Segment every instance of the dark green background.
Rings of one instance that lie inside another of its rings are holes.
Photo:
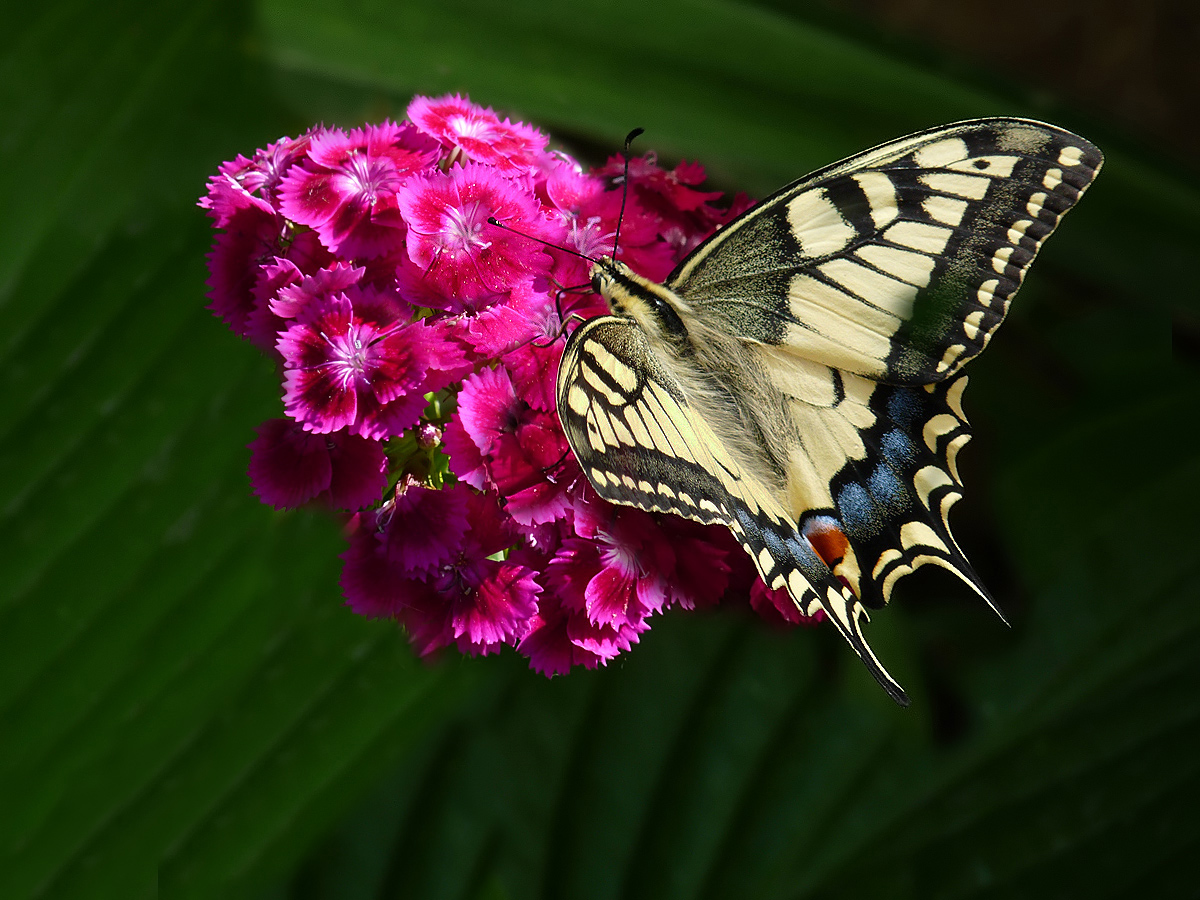
[[[1093,98],[1080,113],[1007,50],[1019,27],[963,56],[837,12],[710,0],[564,3],[289,0],[96,4],[58,1],[5,9],[0,77],[0,897],[373,898],[955,897],[1196,896],[1194,853],[1200,836],[1200,585],[1197,580],[1200,193],[1183,144],[1162,145]],[[281,409],[272,367],[203,310],[208,221],[193,204],[219,162],[320,121],[348,126],[402,114],[411,93],[451,90],[538,123],[585,157],[598,161],[635,125],[665,160],[701,159],[718,186],[760,194],[815,167],[887,138],[952,119],[989,114],[1032,114],[1077,129],[1104,147],[1109,160],[1096,185],[1046,248],[998,341],[976,365],[967,403],[978,437],[962,458],[969,490],[955,518],[963,544],[1014,623],[1007,630],[947,574],[920,572],[870,626],[873,642],[915,699],[911,710],[894,708],[829,629],[781,635],[738,613],[664,616],[636,650],[605,671],[545,681],[515,657],[418,664],[392,625],[357,618],[340,605],[337,524],[322,515],[272,513],[251,497],[244,472],[254,424]],[[1118,20],[1080,40],[1123,40]]]

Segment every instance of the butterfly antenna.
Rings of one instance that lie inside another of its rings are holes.
[[[597,260],[580,252],[542,239],[513,228],[502,223],[493,216],[489,216],[486,221],[491,225],[536,242],[553,249],[561,251],[580,258],[590,263],[596,263]]]
[[[614,244],[612,258],[614,262],[619,245],[619,238],[628,194],[629,178],[630,149],[633,141],[645,131],[641,128],[636,128],[627,135],[624,144],[624,167],[622,183],[623,187],[622,199],[618,217],[618,221],[614,236]]]

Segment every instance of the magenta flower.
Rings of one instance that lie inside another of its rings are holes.
[[[474,297],[505,294],[513,283],[548,270],[552,261],[542,246],[521,235],[529,235],[554,243],[559,233],[540,209],[535,197],[493,169],[474,163],[445,172],[412,177],[398,193],[399,210],[408,224],[407,248],[410,259],[423,270],[425,279],[448,297]],[[516,234],[488,224],[490,216],[523,234]]]
[[[577,465],[567,463],[568,446],[555,414],[537,410],[516,395],[512,379],[504,368],[485,369],[465,380],[459,396],[458,416],[447,429],[446,440],[455,472],[466,482],[480,488],[488,485],[505,498],[507,512],[517,523],[527,526],[563,519],[569,503],[569,489],[579,472]]]
[[[207,282],[210,310],[229,325],[235,333],[250,340],[265,352],[273,352],[279,320],[270,312],[268,305],[275,291],[292,276],[319,268],[330,259],[311,232],[292,235],[287,222],[253,204],[234,214],[223,232],[218,235],[208,256],[210,274]]]
[[[249,474],[253,489],[263,502],[278,508],[294,508],[314,500],[324,500],[331,508],[358,509],[378,502],[386,482],[387,458],[380,443],[342,432],[325,435],[312,434],[290,419],[270,419],[259,427],[258,436],[249,446],[252,452]]]
[[[337,259],[333,264],[306,276],[297,267],[287,281],[278,285],[268,302],[268,309],[282,321],[298,318],[308,310],[316,308],[337,294],[356,286],[362,281],[365,270]]]
[[[209,275],[207,282],[210,310],[227,324],[238,336],[248,336],[247,324],[257,305],[254,288],[260,277],[260,270],[284,252],[284,224],[271,212],[265,211],[255,201],[230,215],[208,255]]]
[[[338,129],[322,131],[311,138],[305,163],[291,171],[283,180],[280,192],[280,210],[291,220],[314,229],[327,249],[344,257],[373,257],[387,252],[406,223],[396,208],[396,192],[408,174],[425,167],[437,157],[437,144],[408,124],[385,123],[345,132]]]
[[[574,664],[593,670],[631,647],[637,642],[638,634],[634,629],[627,627],[618,629],[592,624],[583,612],[567,610],[554,592],[547,592],[541,597],[537,614],[530,619],[530,629],[518,645],[518,651],[528,657],[534,670],[548,676],[567,673]]]
[[[749,601],[753,610],[769,622],[781,626],[792,626],[799,625],[811,627],[825,620],[825,613],[819,609],[812,617],[803,615],[796,606],[785,588],[773,590],[765,585],[760,579],[756,579],[750,588]]]
[[[669,605],[675,605],[688,610],[710,607],[717,604],[726,593],[734,576],[730,556],[745,556],[729,531],[722,526],[706,526],[687,520],[664,516],[657,519],[658,527],[675,552],[676,566],[668,578]]]
[[[386,303],[361,292],[337,294],[289,328],[280,338],[277,346],[284,359],[284,404],[287,414],[315,433],[327,433],[345,428],[352,434],[376,440],[398,435],[416,423],[426,404],[423,394],[443,388],[462,361],[459,349],[444,341],[438,341],[432,329],[420,322],[403,324],[392,318]]]
[[[432,490],[408,482],[402,491],[398,489],[394,501],[381,508],[381,520],[385,526],[380,538],[385,547],[388,558],[398,564],[401,571],[409,575],[423,576],[450,562],[454,549],[461,546],[470,527],[468,516],[469,492],[462,490]]]
[[[556,373],[571,320],[605,313],[605,302],[588,289],[588,260],[548,248],[531,237],[595,258],[614,254],[645,276],[661,280],[703,237],[746,207],[744,197],[723,208],[702,186],[703,168],[691,162],[663,170],[651,155],[631,160],[626,197],[621,159],[589,172],[564,153],[548,150],[545,134],[456,96],[413,99],[407,121],[345,130],[321,127],[222,165],[200,201],[219,231],[208,259],[210,309],[279,364],[285,417],[264,422],[251,444],[250,487],[263,502],[282,509],[313,503],[345,511],[347,540],[341,583],[347,603],[358,614],[397,621],[422,656],[453,645],[466,654],[489,654],[511,645],[546,676],[605,664],[636,644],[656,616],[674,607],[691,610],[737,599],[779,625],[807,624],[785,593],[768,591],[728,530],[610,505],[595,495],[569,449],[556,410]],[[837,555],[832,532],[814,538],[818,551]],[[614,246],[623,199],[620,246]]]
[[[367,531],[359,525],[345,556],[342,584],[350,605],[362,614],[394,616],[406,627],[417,651],[423,656],[454,642],[462,651],[486,654],[521,640],[537,610],[537,598],[543,589],[527,566],[491,558],[511,545],[516,536],[493,497],[460,487],[437,492],[447,495],[444,501],[421,496],[416,504],[403,510],[390,509],[382,516],[375,516],[376,530]],[[430,502],[441,507],[432,521],[440,539],[432,541],[412,533],[427,526],[428,518],[413,513]],[[398,546],[414,538],[427,544],[425,553],[398,552]]]
[[[285,137],[263,150],[257,151],[252,159],[239,155],[235,160],[220,165],[217,175],[208,181],[208,196],[201,199],[199,206],[209,209],[219,228],[226,228],[239,210],[254,205],[271,215],[278,211],[277,189],[280,181],[294,163],[303,158],[312,136],[311,132],[296,139]]]
[[[408,118],[422,131],[455,150],[450,162],[472,160],[492,166],[503,172],[520,172],[531,168],[546,147],[547,137],[524,123],[512,123],[507,119],[502,121],[490,108],[484,109],[473,104],[466,98],[455,94],[439,98],[415,97],[407,109]]]
[[[626,507],[615,507],[593,496],[575,505],[574,529],[578,537],[564,540],[562,550],[550,564],[551,570],[558,568],[569,604],[585,611],[590,623],[612,627],[628,626],[641,632],[645,618],[661,611],[670,596],[670,578],[676,566],[675,550],[663,537],[652,515]]]

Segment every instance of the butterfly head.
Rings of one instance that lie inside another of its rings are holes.
[[[590,274],[591,286],[605,301],[613,315],[633,319],[647,335],[669,344],[681,346],[688,342],[688,331],[680,314],[684,304],[679,297],[664,286],[639,275],[623,263],[609,258],[594,261]]]

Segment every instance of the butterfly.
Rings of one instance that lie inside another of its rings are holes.
[[[962,492],[956,457],[971,435],[960,402],[968,378],[961,371],[989,343],[1042,243],[1094,180],[1104,159],[1093,143],[1053,125],[1015,118],[987,118],[946,125],[888,142],[794,181],[716,231],[685,258],[662,284],[647,280],[613,257],[594,261],[589,277],[611,313],[586,320],[569,337],[556,378],[559,415],[570,446],[596,493],[610,502],[727,526],[746,550],[766,585],[786,590],[802,614],[823,611],[885,690],[903,706],[909,699],[873,653],[862,630],[870,609],[886,604],[898,579],[929,563],[950,570],[1002,615],[952,537],[947,514]]]

